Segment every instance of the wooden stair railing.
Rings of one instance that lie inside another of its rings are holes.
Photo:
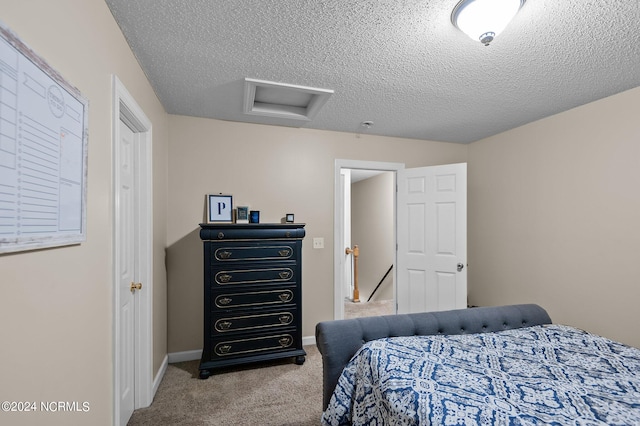
[[[353,254],[353,264],[354,286],[353,297],[352,302],[360,302],[359,296],[358,283],[358,263],[359,249],[358,245],[354,245],[353,249],[348,247],[344,250],[346,254]]]

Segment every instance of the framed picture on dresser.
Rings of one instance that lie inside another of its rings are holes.
[[[238,206],[236,210],[236,223],[249,223],[249,207],[247,206]]]
[[[208,194],[206,197],[206,223],[233,223],[233,199],[232,195],[212,194]]]

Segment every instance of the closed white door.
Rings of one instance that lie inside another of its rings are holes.
[[[408,313],[465,308],[467,304],[467,277],[466,266],[467,244],[466,238],[467,230],[467,181],[466,164],[457,164],[399,170],[398,175],[397,224],[397,296],[398,313]]]
[[[124,123],[120,120],[120,161],[118,165],[119,183],[117,230],[119,245],[119,258],[120,272],[118,281],[119,289],[119,336],[120,340],[118,357],[119,371],[120,425],[126,425],[134,410],[135,404],[135,366],[136,294],[131,289],[131,283],[137,283],[136,265],[135,228],[136,219],[135,196],[135,155],[134,132]]]

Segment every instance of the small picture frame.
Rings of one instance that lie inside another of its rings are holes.
[[[233,198],[231,195],[213,194],[207,194],[206,201],[207,223],[233,223]]]
[[[249,223],[260,223],[260,211],[256,210],[251,210],[249,213]]]
[[[236,210],[236,223],[249,223],[249,207],[247,206],[238,206]]]
[[[287,223],[294,223],[294,214],[292,213],[287,213],[285,217],[286,224]]]

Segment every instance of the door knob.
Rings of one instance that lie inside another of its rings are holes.
[[[133,293],[135,293],[136,290],[141,290],[142,288],[142,283],[139,283],[131,282],[130,287],[130,291]]]
[[[457,271],[459,272],[463,270],[464,266],[464,264],[462,263],[458,263],[457,266]]]

